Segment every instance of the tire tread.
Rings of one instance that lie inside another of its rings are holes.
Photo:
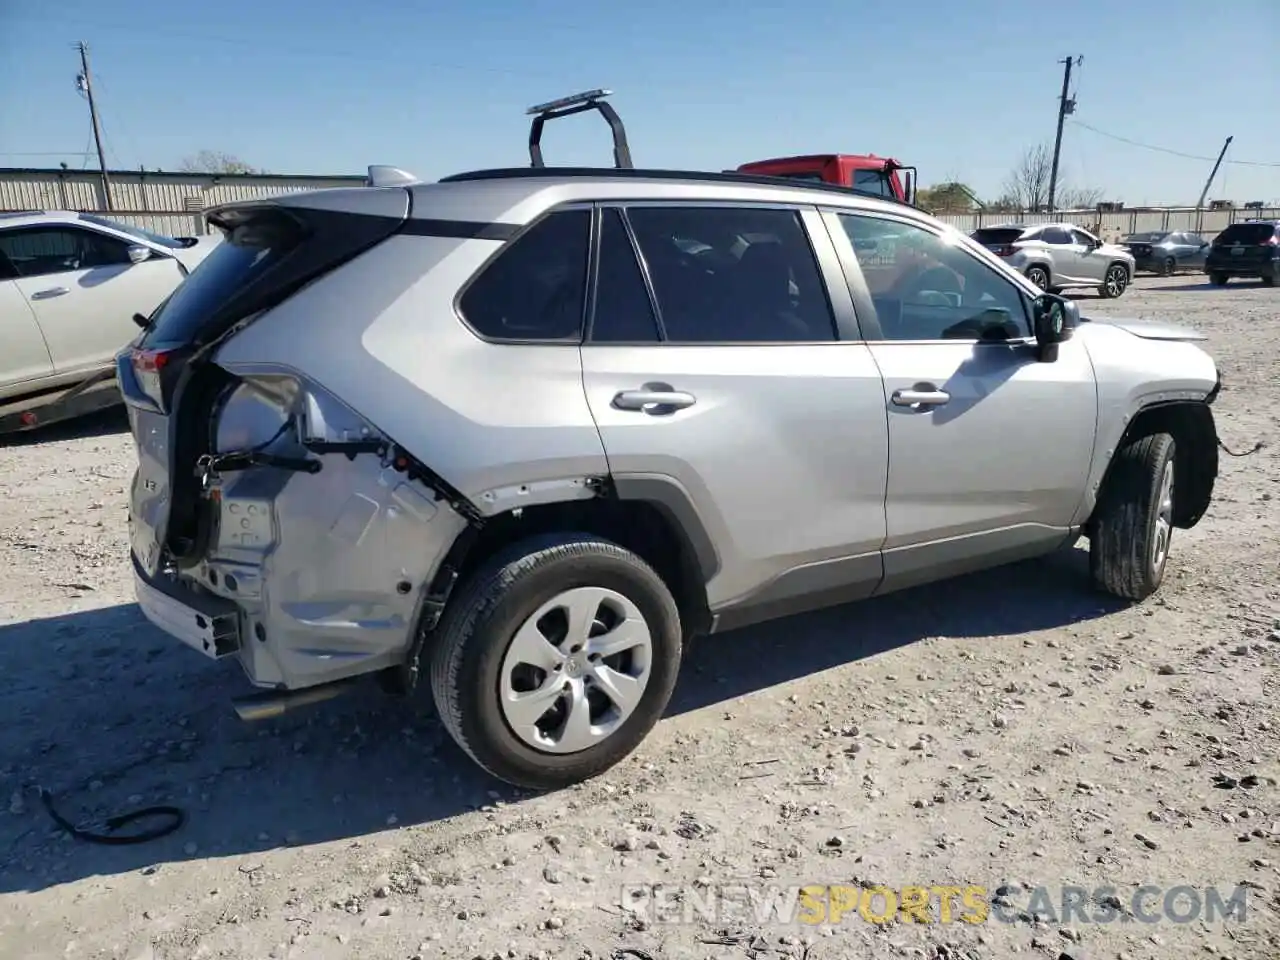
[[[430,685],[436,708],[444,727],[454,741],[479,766],[494,777],[533,788],[558,785],[567,780],[589,777],[603,770],[599,752],[586,751],[578,761],[562,758],[553,777],[542,783],[535,777],[513,777],[510,771],[497,769],[469,739],[463,717],[467,695],[461,680],[462,665],[477,626],[483,622],[517,582],[545,565],[573,559],[587,559],[604,555],[622,561],[646,579],[665,608],[676,643],[680,644],[679,615],[674,599],[657,573],[637,555],[609,540],[587,533],[551,533],[529,538],[500,549],[469,576],[447,606],[430,649]],[[620,756],[603,763],[603,768],[614,765]]]
[[[1166,433],[1152,433],[1134,439],[1119,450],[1114,458],[1106,484],[1101,493],[1090,533],[1090,569],[1095,583],[1104,590],[1121,598],[1138,601],[1153,594],[1163,579],[1163,569],[1157,574],[1151,570],[1149,561],[1153,524],[1151,513],[1155,509],[1165,464],[1174,454],[1174,439]]]

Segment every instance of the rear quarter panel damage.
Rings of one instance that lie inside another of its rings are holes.
[[[604,449],[584,395],[579,347],[575,344],[489,344],[471,332],[454,311],[454,295],[499,247],[497,241],[397,235],[308,287],[230,340],[219,355],[219,362],[273,361],[289,365],[327,389],[469,498],[483,513],[492,515],[522,504],[594,496],[584,480],[609,474]]]
[[[222,474],[217,491],[217,523],[211,552],[192,573],[207,590],[237,602],[243,611],[241,661],[251,679],[260,685],[304,687],[400,664],[409,649],[430,576],[467,522],[425,486],[372,454],[327,453],[320,457],[322,469],[314,474],[264,467]],[[369,435],[369,425],[326,392],[312,387],[288,399],[301,433],[309,440],[344,441]],[[267,449],[280,455],[306,455],[287,434]],[[227,365],[240,376],[264,375],[262,365]],[[244,414],[227,418],[235,424],[228,434],[245,433]],[[266,376],[279,378],[278,366]]]

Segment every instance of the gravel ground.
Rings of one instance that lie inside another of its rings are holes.
[[[1280,957],[1280,716],[1280,552],[1275,394],[1280,363],[1280,292],[1241,282],[1217,291],[1195,277],[1140,281],[1120,302],[1084,300],[1088,311],[1176,320],[1204,329],[1228,383],[1216,408],[1223,440],[1237,450],[1268,442],[1254,457],[1226,459],[1208,518],[1175,539],[1169,579],[1155,600],[1129,607],[1089,591],[1082,551],[709,640],[696,647],[669,714],[634,757],[595,782],[553,795],[525,796],[485,778],[458,752],[423,705],[361,694],[254,726],[236,720],[226,701],[247,688],[237,669],[211,664],[147,626],[130,601],[124,495],[134,458],[121,416],[107,416],[0,447],[0,698],[0,956],[158,958],[893,957],[1268,958]],[[1016,922],[872,923],[854,911],[837,924],[767,923],[743,910],[681,922],[619,909],[623,884],[663,882],[692,910],[702,884],[986,887]],[[34,789],[46,786],[73,820],[89,820],[154,802],[182,805],[190,819],[178,832],[145,845],[105,847],[69,839],[50,821]],[[1244,922],[1200,919],[1185,898],[1174,910],[1190,922],[1139,922],[1126,910],[1140,885],[1160,888],[1144,905],[1149,914],[1173,886],[1248,890]],[[1114,887],[1122,909],[1113,922],[1097,922],[1098,906],[1063,917],[1061,889]]]

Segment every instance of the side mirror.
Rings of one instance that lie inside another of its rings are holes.
[[[151,250],[145,246],[139,245],[130,245],[127,251],[130,262],[136,264],[146,261],[151,258]]]
[[[1032,301],[1034,335],[1039,349],[1039,359],[1043,362],[1051,362],[1056,359],[1058,345],[1071,338],[1080,319],[1078,306],[1072,301],[1051,293],[1042,293]]]

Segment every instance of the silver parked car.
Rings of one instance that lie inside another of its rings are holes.
[[[665,710],[688,638],[1049,553],[1089,536],[1092,577],[1103,591],[1140,601],[1161,585],[1174,529],[1194,526],[1209,506],[1219,463],[1212,412],[1219,374],[1193,332],[1156,322],[1089,320],[954,229],[910,206],[843,188],[744,175],[630,169],[622,140],[619,169],[535,167],[481,171],[424,184],[399,171],[371,168],[370,185],[229,204],[209,214],[227,239],[161,309],[145,335],[117,363],[140,459],[131,494],[130,532],[137,599],[152,622],[211,658],[236,660],[262,692],[237,702],[242,717],[264,716],[339,692],[352,678],[373,673],[402,693],[425,671],[441,717],[457,743],[493,775],[527,787],[559,787],[605,771],[637,746]]]
[[[1203,270],[1210,245],[1209,241],[1194,232],[1161,230],[1127,235],[1119,243],[1135,257],[1135,270],[1154,272],[1164,276],[1173,276],[1181,269]]]
[[[1055,292],[1074,287],[1094,287],[1103,298],[1121,297],[1135,273],[1135,256],[1124,247],[1104,242],[1092,234],[1073,224],[1064,223],[1029,225],[1014,223],[981,228],[971,234],[972,238],[986,247],[1041,289]]]

